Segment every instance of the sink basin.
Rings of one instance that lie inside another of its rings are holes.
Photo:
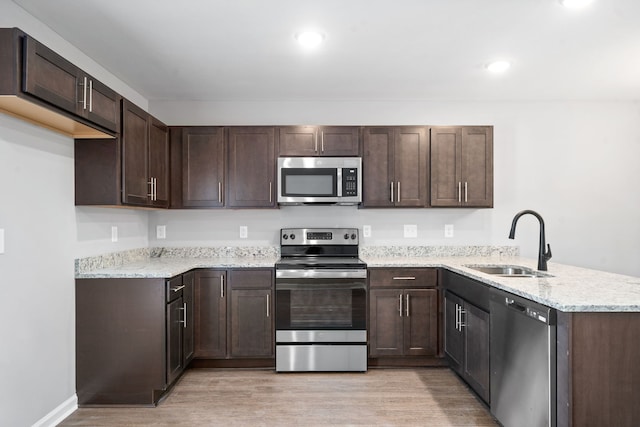
[[[504,277],[552,277],[551,275],[525,267],[517,266],[495,265],[467,265],[466,267],[488,274]]]

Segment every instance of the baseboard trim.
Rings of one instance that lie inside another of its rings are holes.
[[[78,409],[78,402],[77,395],[75,394],[69,398],[49,413],[35,423],[34,423],[32,427],[54,427],[57,425],[72,413]]]

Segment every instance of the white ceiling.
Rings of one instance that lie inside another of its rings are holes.
[[[640,0],[598,0],[585,10],[567,10],[555,0],[59,0],[14,0],[15,2],[151,101],[158,100],[295,100],[300,99],[369,100],[640,100]],[[294,41],[294,33],[307,28],[319,29],[327,35],[322,47],[307,52]],[[499,57],[512,61],[512,68],[503,75],[492,75],[483,68],[487,62]]]

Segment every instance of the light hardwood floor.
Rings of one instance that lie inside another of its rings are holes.
[[[187,371],[168,397],[157,408],[81,408],[62,422],[61,426],[331,426],[339,425],[372,426],[498,426],[487,410],[456,375],[446,368],[414,368],[410,369],[372,369],[365,373],[277,373],[267,370],[229,370],[195,369]]]

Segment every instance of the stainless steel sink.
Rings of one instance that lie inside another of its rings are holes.
[[[526,267],[506,265],[467,265],[466,267],[488,274],[504,277],[553,277],[549,274],[540,272]]]

